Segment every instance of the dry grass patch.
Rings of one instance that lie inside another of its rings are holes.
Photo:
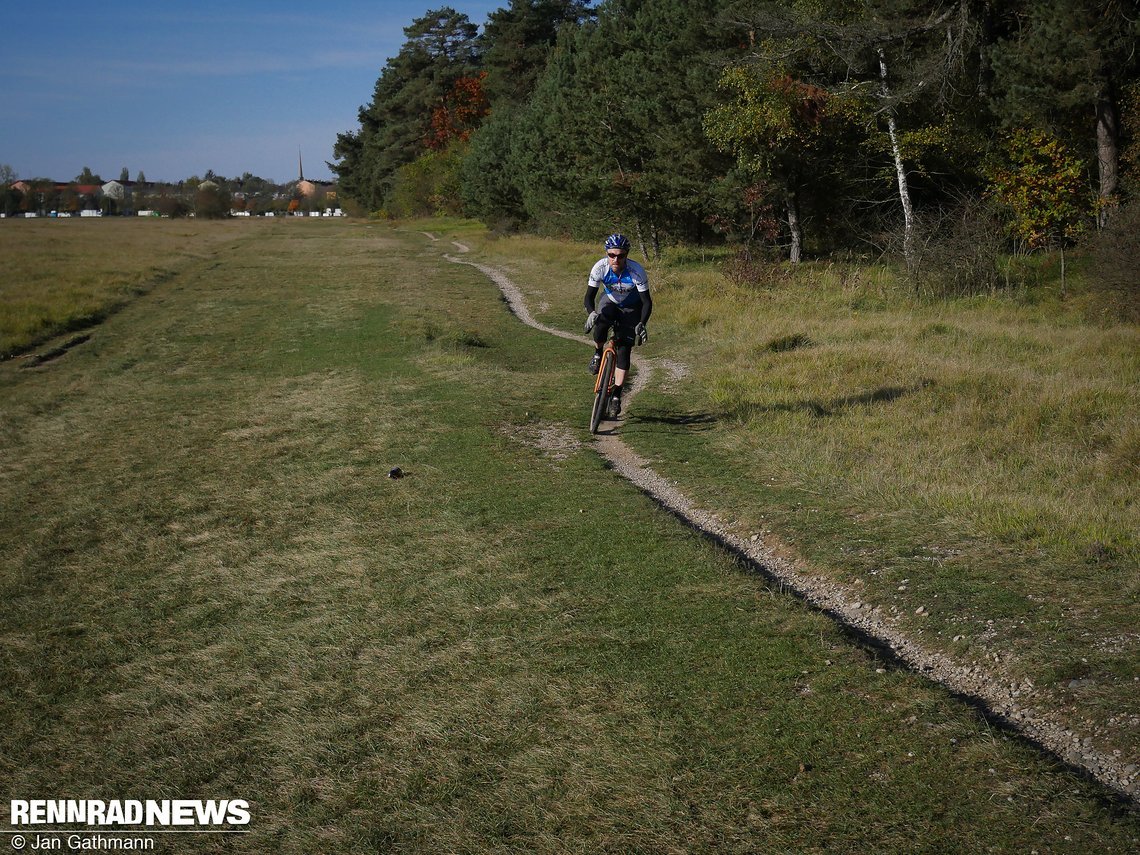
[[[0,358],[22,353],[60,333],[94,324],[191,263],[211,258],[221,247],[247,237],[265,224],[116,218],[10,221],[0,231],[0,254],[5,260],[5,274],[0,286]]]

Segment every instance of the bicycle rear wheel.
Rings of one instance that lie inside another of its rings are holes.
[[[609,391],[612,383],[615,365],[614,354],[608,347],[603,353],[590,420],[590,430],[592,434],[596,433],[599,425],[607,409]]]

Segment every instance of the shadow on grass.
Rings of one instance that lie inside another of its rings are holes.
[[[764,414],[805,411],[814,417],[825,418],[838,414],[844,410],[860,406],[889,403],[905,396],[919,392],[934,385],[934,380],[925,379],[911,386],[885,386],[859,394],[840,397],[827,401],[816,399],[785,403],[765,404],[745,402],[729,410],[724,416],[740,419],[747,419],[754,416]]]
[[[689,427],[706,428],[722,420],[723,416],[708,412],[699,413],[642,415],[635,413],[630,416],[630,422],[652,423],[683,427]]]
[[[925,379],[911,386],[884,386],[874,390],[824,401],[813,399],[784,403],[764,404],[752,402],[743,402],[721,413],[705,412],[670,414],[632,414],[631,421],[690,428],[705,429],[721,421],[728,420],[745,421],[758,415],[805,411],[814,417],[825,418],[857,406],[889,403],[905,396],[919,392],[934,385],[934,380]]]

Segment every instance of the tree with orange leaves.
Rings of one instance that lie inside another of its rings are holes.
[[[439,106],[433,111],[429,131],[424,140],[425,147],[434,151],[441,151],[454,141],[466,141],[488,112],[489,106],[484,87],[487,71],[482,71],[474,76],[467,76],[458,78]]]

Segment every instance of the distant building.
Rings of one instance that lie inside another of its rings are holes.
[[[16,192],[2,202],[7,215],[56,216],[66,214],[92,215],[101,211],[118,214],[135,214],[136,205],[147,213],[157,210],[165,216],[167,207],[186,207],[199,189],[241,187],[241,180],[195,179],[191,182],[166,182],[111,180],[101,184],[81,184],[74,181],[62,182],[46,179],[18,179],[5,186]],[[304,179],[303,172],[298,180],[282,186],[259,178],[254,192],[238,189],[232,194],[233,211],[247,211],[252,215],[263,215],[273,208],[280,217],[292,199],[292,208],[330,210],[336,207],[337,192],[335,182]]]
[[[316,181],[305,179],[303,172],[303,163],[301,159],[301,155],[299,150],[299,177],[297,185],[297,190],[303,198],[311,198],[320,194],[324,197],[334,199],[336,198],[336,190],[331,188],[335,188],[335,182],[329,181]]]
[[[298,181],[297,188],[298,192],[305,198],[310,198],[322,193],[327,198],[336,198],[335,182],[329,181],[316,181],[305,179]]]

